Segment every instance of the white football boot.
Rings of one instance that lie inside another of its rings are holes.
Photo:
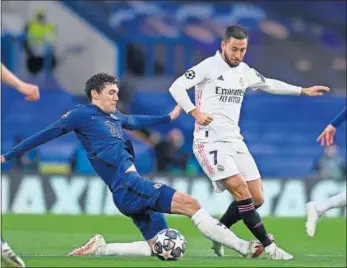
[[[214,254],[220,257],[223,257],[224,255],[224,249],[223,245],[217,242],[213,241],[213,245],[212,248],[214,252]]]
[[[26,267],[24,262],[19,256],[18,257],[5,241],[1,245],[1,258],[6,267]]]
[[[262,244],[257,240],[253,240],[248,242],[250,243],[247,245],[248,249],[248,252],[246,256],[244,257],[251,258],[257,258],[263,253],[264,249]],[[224,255],[224,249],[223,245],[217,242],[213,242],[213,244],[212,249],[214,250],[214,254],[220,257],[223,257]],[[274,242],[274,237],[272,234],[268,234],[268,235],[272,242],[273,240]]]
[[[278,260],[292,260],[294,257],[290,254],[286,252],[282,249],[278,247],[277,246],[275,243],[273,243],[266,247],[265,246],[265,251],[268,255],[269,259]]]
[[[316,227],[317,224],[321,217],[321,215],[317,212],[314,202],[311,201],[306,204],[307,218],[306,224],[305,225],[307,234],[311,237],[313,237],[315,233]]]
[[[76,256],[91,255],[95,255],[95,253],[98,248],[103,246],[107,244],[106,243],[102,235],[97,234],[89,240],[85,245],[79,248],[74,249],[72,252],[68,253],[68,256]]]

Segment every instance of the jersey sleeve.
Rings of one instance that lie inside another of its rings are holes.
[[[161,116],[157,116],[137,115],[125,115],[123,113],[121,117],[122,127],[129,130],[133,130],[145,128],[154,126],[167,123],[171,121],[170,117],[169,115]]]
[[[188,90],[200,84],[205,82],[208,78],[208,72],[209,70],[208,65],[209,59],[207,59],[187,70],[184,74],[179,77],[178,77],[174,83],[176,83],[182,86],[187,90]]]
[[[4,154],[4,156],[6,160],[7,161],[15,157],[19,156],[32,149],[51,140],[64,134],[62,130],[59,125],[59,121],[57,121],[46,128],[31,136],[27,138],[20,143],[15,146],[12,150]]]
[[[187,113],[196,108],[191,101],[186,91],[194,87],[207,81],[208,79],[209,68],[212,66],[208,66],[209,61],[210,60],[206,59],[188,70],[182,75],[176,79],[169,89],[169,91],[175,100],[183,109]]]
[[[248,88],[255,90],[259,89],[268,93],[282,95],[300,95],[301,93],[302,87],[291,85],[281,81],[264,77],[263,75],[256,70],[252,68],[249,68],[246,73],[248,84]]]
[[[4,156],[7,161],[13,158],[21,155],[30,150],[51,140],[58,137],[63,135],[77,128],[79,124],[79,113],[72,111],[65,114],[58,120],[46,128],[27,138],[23,141],[17,145],[10,151],[4,154]]]
[[[83,119],[83,116],[79,109],[76,109],[72,110],[63,115],[58,121],[59,126],[64,133],[67,133],[78,128],[79,128]]]
[[[346,121],[346,105],[341,112],[329,123],[335,127],[338,127],[339,126],[345,121]]]

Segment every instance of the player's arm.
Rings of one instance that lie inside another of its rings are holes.
[[[335,128],[339,126],[345,121],[346,121],[346,105],[342,110],[330,123],[330,125],[334,126]]]
[[[32,84],[26,83],[20,79],[11,72],[2,64],[1,65],[1,73],[2,81],[7,84],[15,88],[24,95],[26,96],[26,100],[31,101],[35,101],[39,99],[40,98],[39,89],[37,86]]]
[[[304,88],[299,86],[295,86],[278,80],[267,78],[260,74],[257,70],[250,68],[247,75],[248,75],[249,88],[251,88],[255,90],[258,89],[262,90],[268,93],[282,95],[298,95],[315,96],[319,96],[323,95],[323,91],[329,91],[330,89],[324,86],[313,86],[308,88]]]
[[[29,137],[17,145],[11,150],[3,155],[2,158],[2,162],[5,162],[11,160],[11,159],[21,155],[30,150],[55,138],[60,136],[64,134],[63,130],[60,127],[58,122],[56,122],[51,125],[37,133]]]
[[[121,115],[122,126],[126,129],[131,130],[141,129],[158,125],[167,123],[171,121],[176,119],[179,115],[181,110],[181,107],[177,105],[168,115],[162,116],[158,116],[136,115]]]
[[[342,110],[328,125],[319,136],[317,139],[317,142],[321,142],[321,145],[324,146],[329,146],[333,144],[334,142],[334,137],[336,133],[336,128],[342,124],[346,119],[346,105]]]
[[[75,128],[78,123],[78,119],[75,115],[68,118],[68,112],[59,120],[52,124],[46,128],[31,136],[24,140],[13,148],[13,149],[3,155],[1,159],[2,163],[10,160],[25,153],[26,152],[38,146],[56,138],[69,132]]]
[[[190,89],[208,80],[208,69],[212,67],[209,65],[207,60],[201,62],[197,65],[186,71],[186,73],[181,76],[174,81],[169,90],[172,96],[175,100],[182,108],[186,113],[191,115],[195,118],[198,123],[203,125],[207,125],[213,121],[212,116],[198,111],[195,106],[191,101],[187,92]]]

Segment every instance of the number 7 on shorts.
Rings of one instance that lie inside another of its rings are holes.
[[[217,165],[217,150],[210,151],[210,154],[213,154],[214,164],[215,165]]]

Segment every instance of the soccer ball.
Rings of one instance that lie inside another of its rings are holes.
[[[177,260],[183,257],[186,250],[186,240],[182,234],[178,231],[174,229],[165,229],[161,231],[156,235],[154,244],[152,249],[156,256],[161,260],[166,260],[168,261]]]

